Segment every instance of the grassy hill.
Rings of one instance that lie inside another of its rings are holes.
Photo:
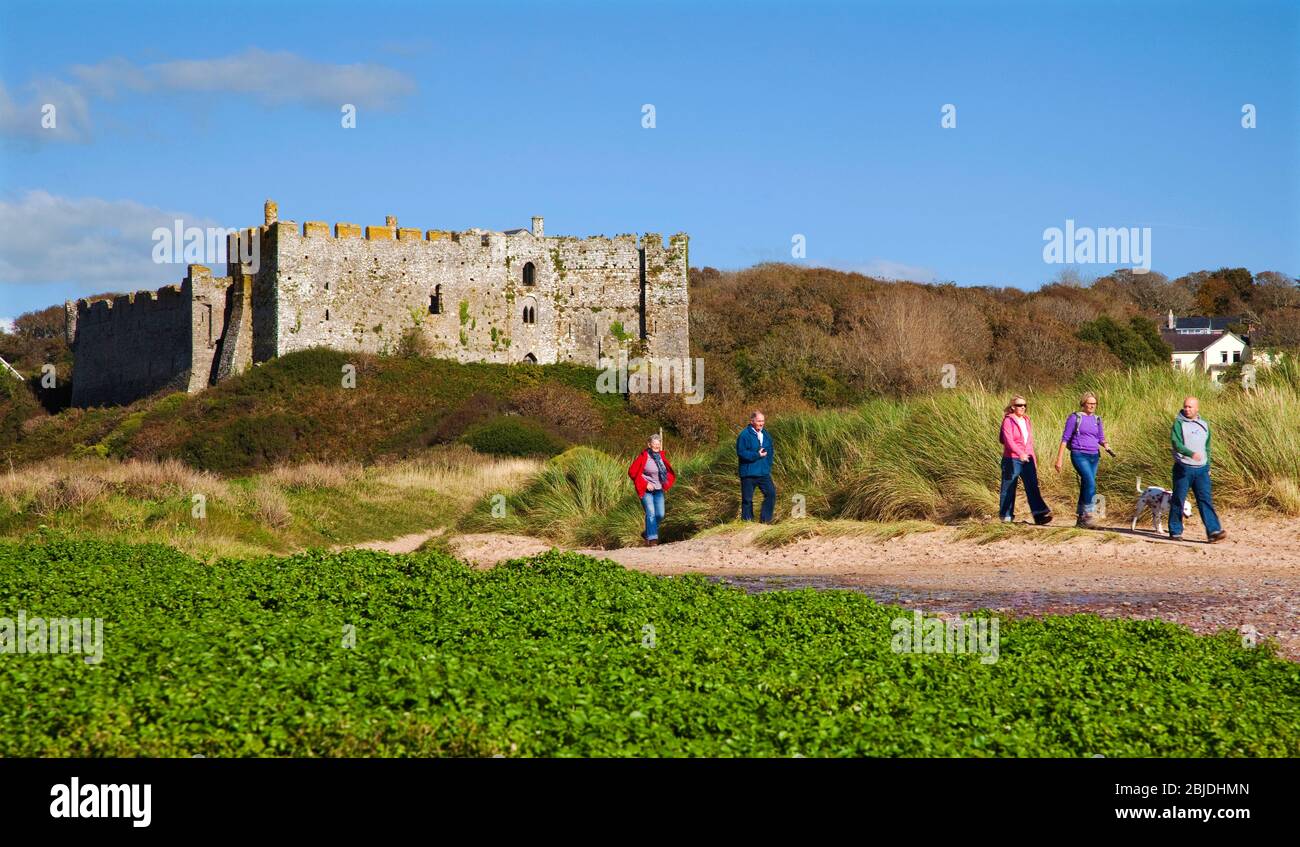
[[[395,536],[441,526],[535,535],[569,545],[615,547],[638,543],[643,521],[626,476],[627,463],[657,424],[619,396],[593,394],[594,371],[568,367],[466,365],[422,359],[359,359],[357,388],[341,389],[333,381],[346,355],[327,351],[311,351],[281,358],[196,397],[173,395],[123,409],[69,410],[28,427],[8,427],[6,452],[23,467],[0,475],[0,535],[19,538],[40,527],[72,535],[133,542],[160,538],[200,555],[278,552]],[[1000,450],[995,433],[1007,397],[974,384],[910,398],[877,398],[834,411],[766,406],[776,448],[777,518],[786,521],[799,501],[814,533],[828,520],[953,522],[996,514]],[[1042,465],[1043,491],[1065,524],[1071,522],[1078,482],[1068,462],[1059,475],[1051,470],[1062,424],[1083,389],[1096,391],[1117,458],[1103,457],[1098,484],[1112,514],[1127,514],[1139,476],[1146,484],[1169,485],[1168,425],[1186,394],[1197,394],[1215,430],[1215,502],[1230,509],[1262,507],[1290,516],[1300,512],[1300,368],[1292,363],[1263,373],[1253,391],[1162,367],[1101,374],[1064,387],[1027,393]],[[670,493],[663,536],[671,541],[726,524],[738,514],[733,427],[705,439],[668,441],[680,484]],[[484,454],[531,457],[504,476]],[[207,520],[192,521],[189,502],[196,492],[210,499]],[[492,509],[495,493],[507,495],[505,515]]]
[[[277,358],[197,395],[153,396],[127,407],[66,410],[47,416],[26,387],[10,379],[0,395],[0,459],[19,465],[53,457],[95,456],[125,459],[178,459],[194,469],[236,475],[288,462],[372,462],[379,459],[414,455],[429,446],[460,442],[494,455],[554,455],[578,443],[618,452],[635,451],[660,424],[659,418],[638,412],[622,395],[596,393],[596,369],[565,365],[462,364],[437,359],[384,357],[317,349]],[[343,366],[356,366],[355,388],[343,388]]]

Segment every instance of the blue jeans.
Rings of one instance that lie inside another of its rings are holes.
[[[1003,457],[1001,467],[1000,518],[1014,518],[1014,511],[1017,480],[1023,479],[1026,496],[1032,513],[1036,517],[1048,514],[1050,510],[1040,494],[1035,460],[1023,461],[1010,457]]]
[[[645,515],[646,530],[644,535],[647,540],[657,540],[659,523],[663,520],[665,507],[664,492],[660,491],[648,491],[641,497]]]
[[[770,475],[764,476],[741,476],[742,495],[741,512],[741,519],[745,521],[753,521],[753,494],[756,487],[763,493],[763,499],[761,510],[761,522],[766,523],[772,523],[776,494],[776,490]]]
[[[1077,516],[1082,517],[1086,514],[1092,514],[1095,508],[1096,490],[1096,478],[1099,459],[1099,453],[1089,453],[1071,450],[1070,454],[1071,462],[1080,478],[1080,489],[1077,507]]]
[[[1168,525],[1171,536],[1181,535],[1183,531],[1183,505],[1190,488],[1195,495],[1197,507],[1208,537],[1221,530],[1221,525],[1212,503],[1212,496],[1209,464],[1199,467],[1190,467],[1175,461],[1172,472],[1173,488]]]

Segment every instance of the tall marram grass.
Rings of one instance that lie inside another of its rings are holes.
[[[784,416],[779,409],[765,409],[775,444],[774,479],[779,491],[778,518],[788,517],[798,494],[809,518],[879,521],[921,520],[947,522],[996,514],[1001,450],[997,435],[1007,398],[974,385],[901,400],[877,399],[851,409]],[[1168,441],[1172,422],[1186,395],[1200,396],[1202,414],[1213,426],[1213,475],[1216,503],[1229,508],[1263,507],[1289,515],[1300,515],[1300,368],[1293,364],[1262,373],[1254,390],[1215,385],[1203,376],[1160,368],[1106,373],[1063,388],[1027,394],[1044,493],[1059,515],[1073,515],[1078,481],[1066,455],[1061,473],[1052,470],[1064,423],[1085,389],[1099,395],[1099,411],[1117,457],[1102,456],[1098,483],[1111,515],[1129,515],[1137,483],[1169,486],[1172,460]],[[638,542],[643,519],[625,470],[632,457],[613,457],[587,447],[558,456],[508,501],[506,517],[494,518],[483,502],[470,513],[466,527],[536,534],[564,543],[611,547]],[[668,496],[664,537],[679,537],[735,519],[739,508],[734,445],[728,440],[715,448],[678,460],[679,483]]]
[[[486,458],[460,446],[432,449],[412,457],[365,467],[354,462],[283,465],[244,478],[226,478],[190,468],[176,460],[153,461],[95,458],[63,459],[0,472],[0,538],[22,538],[43,529],[73,537],[91,537],[129,542],[165,541],[204,558],[251,555],[384,539],[445,526],[455,521],[485,492],[511,490],[541,467],[535,460]],[[195,495],[202,495],[203,512],[195,516]]]
[[[524,487],[501,501],[494,495],[487,496],[461,521],[461,529],[468,531],[535,534],[569,546],[615,548],[639,543],[644,525],[643,514],[627,473],[629,462],[588,447],[575,447],[546,463]],[[688,497],[678,502],[662,527],[661,538],[672,539],[690,533],[709,522],[702,499]],[[704,473],[703,453],[672,464],[679,479]]]

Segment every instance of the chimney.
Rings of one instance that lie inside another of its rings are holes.
[[[274,200],[268,199],[265,203],[264,208],[265,224],[268,226],[277,222],[278,218],[278,205]]]
[[[389,228],[396,229],[397,227],[397,220],[396,216],[386,216],[385,221],[385,226]]]
[[[1176,320],[1173,312],[1171,308],[1168,312],[1167,325],[1168,330],[1176,330]]]
[[[532,234],[534,237],[541,238],[544,236],[544,219],[540,216],[534,216],[531,218],[532,228]]]

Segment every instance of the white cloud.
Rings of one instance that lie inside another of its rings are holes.
[[[336,64],[317,62],[287,51],[267,51],[252,47],[241,53],[214,59],[189,59],[143,65],[134,64],[123,58],[112,59],[93,65],[75,65],[70,72],[97,96],[111,98],[125,92],[153,92],[157,91],[223,93],[248,96],[266,105],[297,103],[335,107],[349,102],[359,107],[388,108],[416,90],[415,82],[403,73],[382,65],[362,63]]]
[[[12,334],[15,328],[13,318],[0,318],[0,333],[5,333]]]
[[[184,226],[215,227],[213,220],[161,209],[132,201],[58,197],[43,191],[31,191],[14,201],[0,200],[0,290],[7,286],[51,285],[65,287],[72,285],[81,296],[108,291],[130,291],[179,282],[185,275],[185,264],[156,264],[152,258],[154,228],[172,228],[178,218]]]
[[[0,136],[30,143],[59,141],[68,142],[87,141],[90,136],[90,120],[87,99],[77,87],[63,81],[51,78],[42,78],[34,81],[25,87],[26,95],[17,101],[0,81]],[[47,127],[44,121],[47,104],[54,107],[51,115],[53,126]]]
[[[389,109],[417,90],[413,79],[396,69],[372,63],[334,64],[314,61],[287,51],[268,51],[252,48],[237,54],[211,59],[190,59],[140,65],[123,58],[112,58],[93,65],[76,65],[68,69],[73,81],[48,77],[38,78],[23,87],[24,95],[16,99],[0,81],[0,137],[31,143],[89,140],[91,132],[90,98],[112,99],[129,94],[177,93],[225,94],[244,97],[267,106],[298,104],[336,109],[349,103],[361,108]],[[41,125],[43,105],[55,105],[56,127],[48,130]]]
[[[884,259],[875,259],[865,262],[855,262],[833,261],[819,264],[825,267],[843,271],[859,273],[868,276],[882,279],[912,281],[925,283],[934,282],[939,278],[937,272],[930,268]]]

